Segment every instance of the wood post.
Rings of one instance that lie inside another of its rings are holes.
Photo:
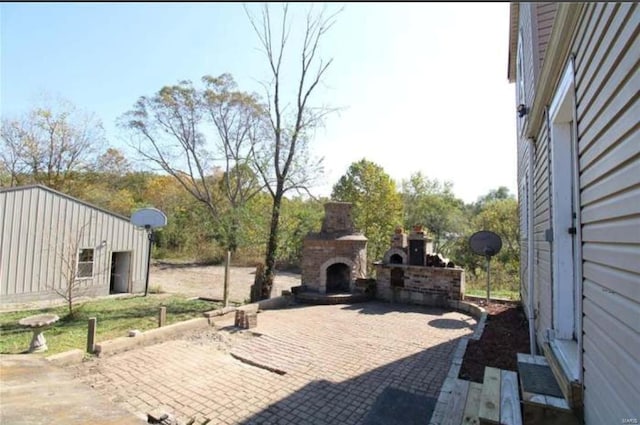
[[[166,308],[167,307],[163,306],[159,308],[158,321],[158,327],[162,327],[165,326],[166,322]]]
[[[88,322],[87,345],[86,351],[89,353],[94,353],[95,351],[96,336],[97,320],[94,316],[93,318],[89,318]]]
[[[224,284],[223,303],[223,307],[228,307],[229,299],[229,272],[231,257],[231,251],[227,251],[227,256],[225,265]]]

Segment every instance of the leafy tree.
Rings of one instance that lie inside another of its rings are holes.
[[[285,194],[291,190],[306,191],[321,169],[320,161],[312,160],[309,155],[308,145],[316,128],[322,124],[325,117],[332,110],[325,107],[312,105],[311,99],[333,60],[324,61],[318,56],[320,43],[323,37],[334,23],[335,14],[326,16],[324,11],[316,15],[310,10],[306,17],[304,31],[301,37],[302,46],[298,54],[299,72],[295,78],[291,97],[287,100],[284,88],[286,81],[283,65],[288,47],[289,25],[288,4],[283,5],[281,23],[274,26],[268,4],[265,4],[259,17],[254,17],[245,9],[250,22],[259,40],[261,48],[266,56],[272,80],[264,86],[267,96],[267,113],[266,140],[261,149],[256,151],[256,166],[272,199],[271,220],[265,258],[265,280],[261,292],[261,298],[269,298],[273,284],[279,240],[281,209]]]
[[[285,199],[283,203],[283,213],[281,217],[281,237],[279,240],[278,257],[278,261],[289,266],[298,267],[301,263],[303,240],[309,232],[316,232],[320,231],[324,209],[321,200],[305,199],[298,197],[291,199]]]
[[[219,185],[229,204],[229,208],[221,222],[220,238],[231,251],[236,252],[238,244],[240,220],[246,203],[264,188],[252,167],[256,148],[262,134],[265,112],[257,95],[248,94],[237,90],[237,85],[230,74],[223,74],[218,77],[204,76],[205,89],[202,96],[204,108],[215,128],[222,143],[218,147],[224,162],[224,173]]]
[[[101,122],[93,115],[80,111],[68,101],[61,101],[55,106],[37,106],[18,119],[3,119],[0,128],[0,160],[1,168],[10,175],[9,182],[11,186],[32,183],[39,183],[58,190],[66,190],[73,174],[89,169],[95,159],[95,154],[104,142],[104,133]]]
[[[453,194],[452,190],[453,186],[451,182],[440,183],[437,179],[431,180],[420,172],[416,172],[411,175],[409,179],[402,182],[402,196],[405,214],[405,227],[410,227],[417,224],[423,224],[434,238],[434,250],[448,256],[451,242],[463,234],[465,219],[463,211],[464,203]]]
[[[232,217],[253,196],[259,192],[260,186],[256,177],[249,167],[248,160],[253,157],[254,145],[259,134],[263,113],[257,97],[238,91],[230,75],[225,74],[216,78],[204,76],[205,89],[198,89],[189,81],[182,81],[176,85],[164,87],[152,97],[140,97],[133,109],[121,118],[120,125],[130,132],[136,142],[133,146],[137,153],[170,175],[195,199],[209,212],[209,222],[217,227],[226,225],[225,214],[231,211]],[[227,248],[233,251],[237,248],[237,217],[232,219],[228,231],[220,233]],[[206,139],[202,128],[210,122],[217,131],[217,138],[213,144]]]
[[[484,273],[485,261],[483,257],[472,252],[469,245],[469,238],[476,232],[482,230],[493,231],[501,237],[503,246],[499,254],[492,258],[492,285],[505,289],[516,290],[519,276],[519,224],[517,200],[509,192],[507,188],[502,187],[478,198],[478,202],[467,205],[466,214],[469,223],[463,235],[455,241],[452,250],[452,256],[455,262],[464,266],[471,278],[470,282],[477,280],[484,282]]]
[[[110,147],[101,155],[97,159],[94,169],[95,173],[101,173],[110,176],[121,177],[132,171],[131,170],[131,163],[128,161],[123,152],[118,149]]]
[[[337,201],[351,202],[353,206],[354,225],[368,238],[367,254],[369,263],[381,259],[385,251],[389,249],[389,242],[394,230],[402,221],[402,214],[403,208],[401,196],[397,191],[393,180],[384,171],[382,167],[372,162],[363,159],[351,164],[346,174],[340,178],[337,184],[333,188],[331,198]]]
[[[473,208],[475,213],[479,213],[483,209],[485,205],[491,202],[496,200],[515,199],[514,195],[510,193],[508,188],[505,186],[501,186],[497,189],[491,190],[486,194],[479,197],[477,201],[473,204]]]

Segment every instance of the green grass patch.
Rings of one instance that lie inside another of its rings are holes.
[[[492,289],[490,293],[491,299],[495,298],[513,300],[520,301],[520,295],[518,291],[500,289],[496,290]],[[486,297],[486,288],[479,289],[475,288],[469,288],[465,289],[465,295],[487,298]]]
[[[78,307],[74,318],[67,316],[68,311],[66,306],[16,312],[0,313],[0,354],[17,354],[27,350],[32,336],[32,331],[21,327],[17,322],[22,318],[37,314],[49,313],[58,315],[60,319],[53,327],[45,331],[48,348],[46,356],[78,348],[86,349],[88,318],[97,317],[97,342],[103,341],[127,335],[129,330],[136,329],[143,331],[156,328],[157,324],[159,307],[166,306],[166,323],[169,324],[194,318],[203,317],[201,313],[222,307],[220,303],[198,300],[190,300],[180,296],[150,295],[146,297],[140,296],[125,298],[113,298],[87,302]]]

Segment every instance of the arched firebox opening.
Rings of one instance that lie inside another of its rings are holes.
[[[350,267],[343,263],[335,263],[327,268],[326,273],[326,292],[329,293],[346,292],[350,291],[351,272]]]
[[[394,254],[390,256],[389,263],[392,264],[403,264],[403,257],[398,254]]]

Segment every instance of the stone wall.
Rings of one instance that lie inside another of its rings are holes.
[[[447,268],[388,264],[376,263],[376,298],[388,301],[423,305],[447,307],[449,300],[462,300],[464,295],[465,278],[463,268]],[[396,269],[394,282],[392,286],[392,272]],[[397,278],[402,273],[402,279]]]

